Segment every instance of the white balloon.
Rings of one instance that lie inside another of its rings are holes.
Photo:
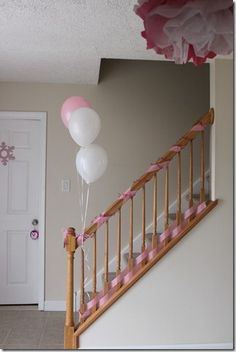
[[[105,171],[107,167],[108,160],[106,151],[100,146],[96,144],[91,144],[81,148],[77,154],[76,159],[76,167],[78,172],[87,184],[93,183],[101,177]]]
[[[71,136],[76,143],[81,146],[84,147],[90,144],[95,140],[99,133],[101,128],[101,123],[99,115],[92,109],[87,107],[83,107],[85,108],[80,108],[73,111],[70,118],[68,126],[69,131]]]

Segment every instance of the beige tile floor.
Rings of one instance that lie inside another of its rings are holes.
[[[0,349],[7,350],[36,350],[34,349],[43,350],[52,350],[50,349],[58,350],[63,349],[63,335],[65,312],[42,312],[37,310],[37,307],[31,306],[32,307],[23,306],[19,307],[9,306],[0,306]]]

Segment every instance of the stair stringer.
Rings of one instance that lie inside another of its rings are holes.
[[[154,266],[138,281],[114,304],[80,335],[80,348],[87,348],[133,348],[137,347],[155,348],[159,346],[185,344],[229,343],[231,339],[225,339],[227,328],[221,325],[220,306],[221,297],[217,295],[214,302],[213,298],[221,286],[217,279],[212,279],[212,275],[220,269],[220,265],[217,251],[211,253],[211,261],[209,264],[209,250],[216,239],[215,233],[209,231],[210,224],[215,222],[215,218],[219,210],[216,208],[192,230],[190,234],[180,243],[175,246],[175,250],[165,255],[165,259],[159,261],[158,265]],[[226,319],[227,314],[223,314],[224,323],[228,326]]]
[[[140,251],[140,247],[139,249],[142,233],[141,235],[141,231],[138,235],[134,236],[133,245],[133,252]],[[103,287],[103,283],[102,276],[104,272],[103,268],[97,272],[97,291],[99,292]],[[189,194],[188,188],[182,192],[181,199],[183,209],[187,209],[188,207],[187,195]],[[74,294],[74,303],[75,311],[79,311],[80,299],[80,291],[76,291]],[[124,254],[128,252],[128,244],[122,248],[121,253],[121,266],[124,267],[127,265],[124,258]],[[109,260],[109,272],[115,272],[116,262],[116,258],[115,256]],[[206,180],[207,180],[206,185],[206,189],[205,187],[206,194],[210,194],[210,185],[209,183],[210,171],[209,169],[205,172]],[[193,183],[193,193],[199,192],[200,186],[200,177]],[[92,280],[89,280],[85,285],[85,292],[92,292]],[[169,209],[170,213],[175,211],[177,203],[176,199],[170,204]],[[157,219],[158,224],[162,224],[164,219],[164,212],[162,212]],[[146,233],[151,232],[152,228],[152,222],[146,226]]]

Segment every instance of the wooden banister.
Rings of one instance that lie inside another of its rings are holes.
[[[109,262],[109,223],[110,222],[106,221],[105,239],[104,257],[104,291],[107,292],[109,288],[109,283],[108,276],[109,270],[108,266]]]
[[[200,197],[200,201],[202,201],[202,203],[205,199],[205,146],[204,135],[204,131],[201,131],[201,148],[200,161],[201,165],[200,178],[201,182]]]
[[[96,235],[96,231],[93,236],[93,299],[96,295],[97,287],[97,250]]]
[[[176,215],[177,225],[179,225],[181,221],[181,152],[178,153],[178,158],[177,163],[178,161],[177,170],[177,208]]]
[[[144,186],[147,182],[151,180],[156,171],[151,172],[147,172],[132,184],[131,189],[133,191],[137,191]],[[192,131],[190,130],[174,144],[184,147],[200,132],[196,131]],[[202,116],[194,125],[200,123],[204,126],[213,124],[214,120],[214,110],[210,109],[207,113]],[[123,204],[123,199],[118,199],[103,213],[107,216],[111,216],[118,212],[120,208]],[[156,164],[164,159],[167,160],[172,160],[173,158],[178,152],[173,151],[169,151],[156,161]],[[97,232],[98,227],[97,223],[93,223],[85,229],[85,234],[92,235],[96,230]]]
[[[153,179],[153,227],[152,242],[152,246],[153,248],[157,246],[157,174],[154,174]]]
[[[132,268],[133,264],[133,198],[131,198],[130,201],[130,220],[129,237],[129,250],[128,265],[130,269]]]
[[[121,209],[119,209],[118,214],[118,219],[117,236],[117,257],[116,272],[117,276],[120,272],[121,268]]]
[[[165,173],[165,191],[164,208],[164,228],[166,231],[169,225],[169,168],[167,165]]]
[[[145,184],[142,188],[142,240],[141,251],[143,252],[145,250],[146,234],[146,199]]]

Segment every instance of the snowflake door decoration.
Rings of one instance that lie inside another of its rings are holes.
[[[0,161],[5,167],[9,161],[15,159],[15,156],[13,154],[13,150],[16,148],[13,146],[7,146],[5,142],[2,142],[0,145]]]

